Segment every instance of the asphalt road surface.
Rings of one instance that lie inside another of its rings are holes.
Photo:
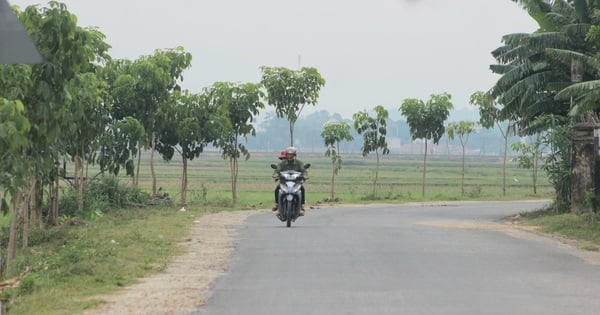
[[[217,280],[203,307],[192,313],[207,315],[259,315],[282,314],[290,315],[409,314],[432,314],[455,315],[478,314],[542,315],[600,314],[600,265],[584,258],[578,250],[534,233],[524,232],[517,233],[503,222],[506,217],[521,212],[540,208],[545,202],[476,202],[437,204],[358,206],[310,210],[288,229],[272,215],[267,213],[251,216],[236,233],[236,248],[228,273]]]

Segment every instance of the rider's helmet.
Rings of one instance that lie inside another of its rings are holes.
[[[296,148],[292,146],[288,147],[285,151],[286,151],[286,154],[291,154],[296,155]]]
[[[280,153],[280,155],[278,157],[279,160],[282,160],[286,158],[286,150],[282,150]]]
[[[290,161],[295,160],[296,156],[296,150],[292,145],[285,150],[286,154],[286,160]]]

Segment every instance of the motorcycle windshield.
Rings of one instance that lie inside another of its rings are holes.
[[[281,175],[282,178],[287,181],[294,181],[300,178],[300,177],[302,173],[295,171],[289,171],[285,172],[282,172]]]

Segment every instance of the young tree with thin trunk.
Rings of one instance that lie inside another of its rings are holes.
[[[350,126],[345,122],[329,122],[324,125],[324,129],[321,135],[327,148],[324,156],[330,157],[332,161],[332,166],[331,187],[329,200],[334,201],[335,197],[334,184],[335,178],[342,166],[342,158],[341,158],[339,146],[341,141],[351,141],[355,139],[353,137],[350,133]]]
[[[79,212],[84,210],[84,194],[87,174],[85,170],[89,162],[94,162],[95,153],[99,147],[99,138],[103,135],[106,130],[110,109],[110,105],[104,102],[105,97],[103,96],[107,91],[106,83],[102,81],[94,73],[84,73],[76,76],[69,84],[73,101],[67,104],[71,117],[71,123],[65,132],[70,133],[69,140],[65,145],[66,150],[73,160],[75,165],[74,180],[74,185],[77,192],[78,208]]]
[[[540,134],[536,134],[534,140],[529,142],[523,141],[516,142],[512,144],[512,149],[517,152],[521,153],[516,159],[519,168],[530,169],[531,171],[532,181],[533,195],[537,194],[537,182],[539,167],[539,163],[541,159],[542,153],[542,137]]]
[[[457,122],[450,122],[446,128],[449,139],[455,139],[455,137],[458,137],[460,141],[462,150],[462,165],[461,188],[461,193],[464,197],[465,193],[464,189],[465,169],[465,159],[466,147],[469,137],[471,133],[475,132],[475,122],[467,121],[461,121]]]
[[[494,99],[491,95],[480,91],[476,91],[470,97],[470,104],[478,107],[480,116],[479,122],[483,128],[489,129],[494,127],[495,124],[503,137],[503,156],[502,179],[502,190],[503,196],[506,196],[506,169],[508,149],[509,145],[508,140],[511,135],[514,135],[516,130],[514,121],[510,119],[505,119],[501,114],[502,107]]]
[[[379,105],[374,108],[375,117],[370,116],[367,111],[363,111],[353,114],[354,127],[358,134],[363,136],[363,145],[361,149],[363,157],[367,157],[370,152],[375,152],[376,156],[376,167],[375,176],[373,182],[373,188],[372,197],[374,200],[377,196],[376,191],[380,161],[380,150],[383,156],[389,154],[388,145],[386,139],[388,112],[383,106]]]
[[[158,120],[156,148],[166,162],[171,160],[177,151],[182,158],[182,170],[180,206],[185,207],[187,203],[187,186],[188,182],[187,172],[188,161],[198,158],[207,145],[216,141],[228,122],[226,117],[225,108],[210,103],[205,94],[190,94],[187,90],[182,91],[174,91],[170,98],[169,104],[161,106],[157,115]]]
[[[325,81],[315,68],[304,67],[296,71],[281,67],[266,67],[261,67],[262,73],[262,78],[261,83],[266,91],[268,104],[275,108],[275,112],[278,118],[286,117],[289,122],[290,142],[290,146],[294,146],[294,126],[302,111],[306,105],[316,105],[318,100],[320,89],[325,85]]]
[[[423,163],[422,190],[422,197],[425,197],[426,177],[427,141],[432,139],[434,144],[437,144],[445,132],[445,128],[444,123],[448,117],[453,106],[451,102],[451,95],[446,92],[441,94],[433,94],[430,99],[426,103],[421,100],[412,98],[404,100],[399,108],[400,111],[407,120],[410,130],[412,140],[423,139],[425,143],[425,147]]]
[[[263,94],[259,84],[249,83],[242,84],[227,82],[216,82],[209,88],[205,92],[210,103],[223,109],[227,116],[229,122],[214,144],[222,150],[222,158],[229,159],[230,165],[231,177],[232,199],[233,205],[237,204],[238,199],[237,194],[237,182],[239,170],[238,164],[239,158],[243,156],[247,161],[250,157],[250,154],[244,144],[240,141],[240,137],[245,137],[256,134],[252,121],[255,116],[259,114],[259,110],[265,107],[261,100]]]

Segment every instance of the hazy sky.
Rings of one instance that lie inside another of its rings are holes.
[[[488,68],[494,61],[490,52],[501,45],[501,37],[506,34],[535,31],[536,25],[523,9],[510,0],[305,0],[301,1],[279,0],[105,0],[99,1],[65,0],[68,9],[78,17],[80,26],[96,26],[107,36],[106,40],[113,48],[108,52],[115,58],[135,59],[142,55],[153,54],[154,50],[182,46],[193,55],[192,67],[185,72],[184,87],[195,93],[217,81],[260,82],[260,66],[281,66],[293,69],[303,66],[316,67],[327,82],[321,93],[317,107],[350,118],[353,113],[380,105],[395,111],[405,98],[429,99],[430,94],[450,92],[455,108],[468,107],[469,95],[478,90],[488,90],[498,78]],[[9,0],[9,4],[23,7],[40,3],[44,5],[47,1],[25,0]]]

